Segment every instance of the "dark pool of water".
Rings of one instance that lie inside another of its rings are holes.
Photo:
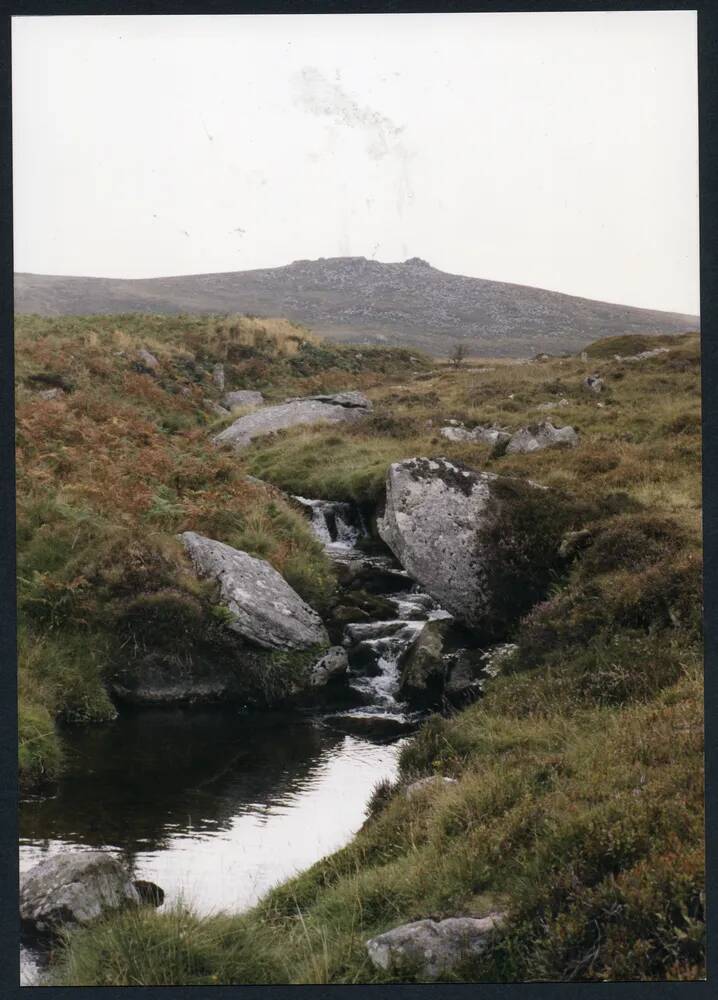
[[[128,863],[136,878],[153,880],[166,891],[165,907],[183,898],[203,914],[219,910],[238,911],[250,906],[270,888],[346,843],[363,823],[367,801],[376,782],[396,774],[399,744],[341,733],[313,715],[245,713],[235,709],[176,709],[125,712],[113,723],[65,730],[66,770],[54,796],[22,802],[20,814],[20,867],[22,872],[54,852],[92,847],[111,850]],[[22,956],[25,982],[32,982],[37,954],[26,950]]]

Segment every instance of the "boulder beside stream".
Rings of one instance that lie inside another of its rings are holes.
[[[20,877],[20,915],[23,928],[42,934],[54,934],[63,926],[83,926],[111,912],[131,906],[138,906],[149,897],[146,888],[151,886],[155,901],[163,897],[162,889],[151,883],[140,883],[141,892],[133,881],[125,865],[108,853],[101,851],[62,852],[44,860]]]
[[[269,563],[228,545],[187,530],[179,536],[192,560],[194,567],[200,576],[214,578],[220,586],[220,601],[228,613],[227,625],[232,630],[261,647],[280,650],[303,649],[329,645],[329,637],[319,616],[293,589]]]

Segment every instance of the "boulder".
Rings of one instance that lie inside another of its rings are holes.
[[[194,566],[200,576],[216,579],[220,589],[220,601],[229,613],[228,627],[253,643],[267,649],[305,649],[329,644],[328,636],[320,617],[299,596],[269,563],[223,543],[189,531],[179,536],[191,558]]]
[[[511,616],[521,613],[537,599],[555,563],[560,536],[554,540],[554,519],[547,520],[552,495],[537,484],[472,470],[443,458],[414,458],[393,464],[387,472],[385,512],[376,520],[379,534],[411,576],[449,613],[467,625],[491,630]],[[511,533],[512,516],[521,513],[523,525],[516,534]]]
[[[432,620],[425,623],[407,651],[403,660],[399,690],[402,695],[425,695],[432,689],[437,690],[443,685],[444,672],[443,651],[447,620]]]
[[[602,379],[597,375],[591,374],[584,379],[582,384],[584,389],[595,393],[599,393],[603,390],[604,384]]]
[[[237,390],[226,393],[222,400],[222,405],[230,410],[234,408],[249,406],[261,406],[264,402],[264,398],[261,392],[253,390]]]
[[[102,851],[84,851],[57,854],[41,862],[20,877],[20,917],[24,928],[49,935],[68,925],[85,925],[113,911],[140,904],[142,899],[125,866],[110,854]]]
[[[444,685],[444,695],[451,700],[461,700],[480,694],[482,679],[484,672],[480,653],[475,650],[463,649],[447,657],[447,667]]]
[[[208,399],[204,404],[205,409],[219,417],[225,417],[230,416],[230,410],[216,402]]]
[[[574,428],[569,426],[558,428],[548,421],[535,425],[530,425],[519,430],[512,435],[505,448],[505,454],[527,453],[553,447],[575,447],[578,443],[578,435]]]
[[[333,646],[315,663],[311,669],[309,680],[310,685],[314,687],[320,687],[335,679],[346,674],[348,666],[348,657],[345,649],[340,646]]]
[[[296,426],[327,423],[353,422],[370,413],[370,408],[356,403],[339,403],[322,401],[335,397],[297,399],[274,406],[264,408],[240,417],[227,428],[212,439],[216,445],[228,444],[239,450],[248,446],[254,438]],[[355,394],[338,394],[346,396]]]
[[[157,369],[159,365],[158,359],[150,352],[144,348],[142,348],[136,353],[142,366],[147,369],[153,371]]]
[[[457,783],[456,779],[446,776],[436,774],[424,777],[413,782],[404,788],[403,793],[405,798],[409,800],[433,788],[443,788]]]
[[[495,912],[482,918],[460,917],[449,918],[441,921],[423,920],[400,926],[367,941],[366,945],[369,958],[375,966],[387,972],[411,974],[419,979],[436,980],[449,975],[463,963],[483,953],[489,945],[491,933],[503,922],[503,914]]]
[[[368,410],[372,410],[372,403],[364,393],[354,390],[350,390],[332,394],[323,394],[304,397],[305,400],[312,400],[332,405],[350,408],[360,408]],[[302,398],[294,398],[286,401],[291,402],[302,401]]]
[[[440,434],[447,439],[454,442],[471,441],[485,443],[495,448],[507,444],[511,436],[508,432],[501,428],[484,426],[479,425],[471,429],[461,426],[449,426],[440,428]]]

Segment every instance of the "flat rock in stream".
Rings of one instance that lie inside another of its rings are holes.
[[[220,588],[220,601],[229,613],[228,627],[251,642],[268,649],[306,649],[329,644],[328,634],[319,616],[301,598],[269,563],[223,543],[192,532],[183,532],[180,537],[199,575],[216,579]]]
[[[377,519],[378,532],[405,569],[447,611],[469,627],[501,628],[507,616],[523,613],[523,596],[527,607],[539,597],[538,590],[548,581],[556,556],[548,537],[554,529],[553,519],[547,516],[553,501],[549,492],[533,483],[472,470],[446,459],[414,458],[391,465],[387,473],[385,513]],[[528,562],[531,567],[531,587],[527,587],[521,566]],[[522,522],[520,530],[512,531],[513,517]]]
[[[240,417],[211,440],[217,445],[228,444],[239,450],[246,448],[255,438],[296,426],[329,423],[356,422],[369,413],[371,408],[370,401],[360,393],[341,393],[333,396],[310,397],[292,400],[279,405],[265,407]],[[360,403],[359,396],[366,402]]]
[[[108,853],[100,851],[83,851],[57,854],[41,862],[20,877],[20,918],[25,927],[41,934],[51,934],[68,925],[85,925],[113,911],[140,904],[142,899],[125,865]]]
[[[409,974],[419,979],[436,980],[450,974],[464,962],[481,954],[488,947],[491,933],[502,923],[503,915],[499,913],[492,913],[482,918],[462,917],[447,918],[441,921],[423,920],[399,926],[366,942],[369,957],[373,964],[384,971]]]

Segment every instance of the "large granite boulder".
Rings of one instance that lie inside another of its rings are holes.
[[[192,560],[194,567],[200,576],[213,578],[219,585],[221,603],[228,612],[228,628],[264,649],[297,650],[329,645],[329,638],[323,623],[315,611],[303,601],[278,572],[268,563],[223,543],[189,531],[179,536]]]
[[[558,557],[556,552],[566,520],[563,507],[551,493],[534,483],[472,470],[446,459],[415,458],[393,464],[387,472],[385,511],[377,520],[378,532],[405,569],[447,611],[466,625],[483,628],[490,633],[514,620],[541,597]]]
[[[84,851],[58,854],[41,862],[20,877],[20,917],[24,928],[43,934],[53,934],[66,925],[86,925],[111,912],[130,906],[140,905],[144,897],[132,881],[126,867],[111,855],[102,851]],[[157,894],[163,891],[155,886]]]
[[[489,945],[491,933],[502,923],[503,915],[499,913],[492,913],[482,918],[460,917],[449,918],[441,921],[423,920],[400,926],[367,941],[366,945],[369,958],[376,967],[386,972],[411,975],[419,980],[436,980],[449,975],[465,962],[482,954]]]
[[[282,404],[266,407],[240,417],[212,439],[216,445],[229,444],[239,451],[249,445],[254,438],[299,425],[351,422],[357,421],[370,412],[372,404],[360,393],[349,392],[326,396],[309,397],[289,400]]]

